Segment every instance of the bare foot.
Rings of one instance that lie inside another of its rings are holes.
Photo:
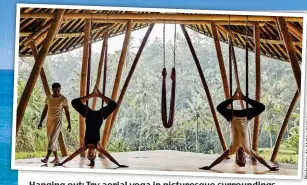
[[[48,163],[48,159],[46,158],[44,159],[42,159],[41,162],[46,163]]]

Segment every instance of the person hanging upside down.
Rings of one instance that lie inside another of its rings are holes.
[[[226,100],[218,105],[217,108],[218,112],[228,121],[231,123],[231,144],[229,148],[209,166],[205,166],[199,169],[208,170],[218,164],[226,158],[231,155],[237,152],[236,157],[236,163],[240,166],[245,166],[245,153],[246,153],[252,156],[265,166],[271,170],[275,171],[279,169],[278,166],[271,166],[261,157],[253,150],[251,148],[250,143],[250,139],[249,130],[247,122],[255,117],[259,115],[265,110],[265,106],[261,103],[254,100],[248,98],[243,95],[239,88],[235,93],[230,99]],[[227,107],[235,100],[243,100],[253,107],[242,110],[232,110]]]
[[[77,150],[70,156],[68,157],[61,163],[58,165],[62,165],[73,159],[75,157],[88,149],[87,157],[90,161],[90,166],[94,166],[95,164],[96,153],[95,150],[96,149],[106,156],[110,160],[118,166],[121,167],[127,167],[129,166],[122,165],[117,162],[99,143],[100,139],[100,129],[104,119],[105,119],[117,108],[117,103],[103,95],[96,86],[95,87],[92,93],[86,96],[78,98],[72,100],[72,105],[77,112],[82,115],[85,119],[86,124],[86,128],[84,140],[84,145]],[[83,104],[87,101],[93,97],[99,97],[108,105],[104,107],[97,111],[91,110],[90,108]]]

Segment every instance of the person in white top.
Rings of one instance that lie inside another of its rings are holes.
[[[53,153],[55,158],[51,163],[59,163],[59,159],[57,153],[58,148],[57,145],[57,140],[61,131],[62,125],[62,117],[63,109],[65,110],[65,114],[68,122],[68,126],[67,128],[70,133],[71,129],[71,125],[69,109],[68,104],[66,97],[61,94],[61,86],[59,83],[56,83],[52,84],[52,90],[53,94],[46,97],[44,110],[43,111],[40,122],[39,121],[38,129],[42,129],[42,124],[47,114],[47,123],[46,125],[47,129],[48,143],[47,154],[45,158],[41,160],[41,162],[46,163],[47,163],[51,154],[52,153]]]

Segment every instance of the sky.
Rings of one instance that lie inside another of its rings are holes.
[[[0,19],[0,30],[2,34],[0,34],[0,48],[2,52],[0,52],[0,69],[13,69],[14,65],[16,24],[16,3],[35,4],[48,4],[71,5],[80,5],[103,6],[132,7],[165,8],[190,9],[213,10],[250,10],[255,11],[260,10],[264,11],[279,10],[298,10],[302,11],[307,8],[307,1],[299,0],[273,0],[269,1],[265,0],[250,1],[242,0],[232,0],[230,4],[228,0],[205,0],[156,0],[148,1],[144,0],[99,0],[44,0],[1,0],[2,4],[0,8],[0,14],[2,19]]]

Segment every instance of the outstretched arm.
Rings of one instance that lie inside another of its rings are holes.
[[[265,110],[265,106],[261,103],[257,101],[250,99],[246,97],[244,98],[246,99],[244,99],[248,104],[252,106],[252,108],[248,108],[248,119],[250,120],[259,115]]]
[[[117,162],[103,147],[99,145],[97,145],[97,150],[98,150],[103,154],[110,160],[115,164],[120,167],[127,167],[129,166],[122,165]]]
[[[231,98],[229,99],[228,99],[220,103],[217,107],[217,111],[228,121],[230,121],[232,118],[232,110],[230,109],[228,109],[228,107],[233,101],[233,99]]]
[[[268,168],[272,171],[276,171],[280,169],[279,168],[278,166],[271,166],[261,157],[253,150],[251,150],[252,155],[262,164]]]
[[[221,162],[226,158],[229,156],[229,149],[228,149],[219,157],[209,166],[205,166],[199,169],[205,170],[209,170],[210,169]]]
[[[84,145],[77,150],[71,155],[68,157],[61,163],[58,165],[62,165],[66,163],[74,158],[78,155],[83,152],[87,149],[85,145]]]

